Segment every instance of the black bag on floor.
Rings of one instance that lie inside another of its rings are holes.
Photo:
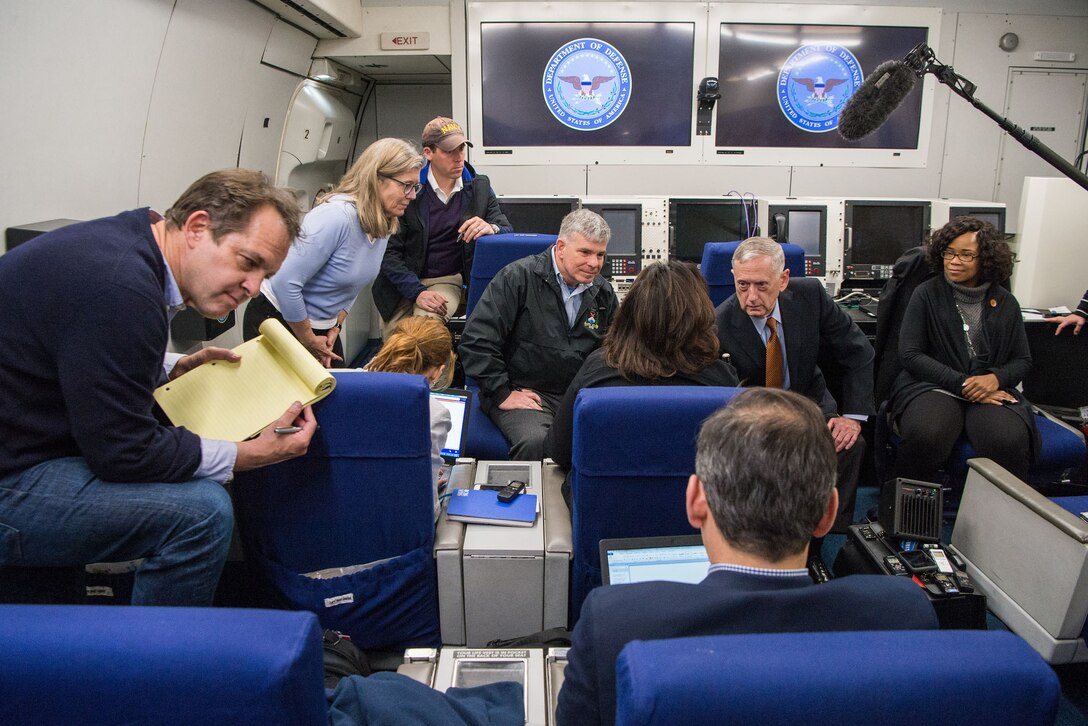
[[[329,629],[323,631],[323,653],[325,680],[325,688],[335,688],[342,678],[349,675],[370,676],[371,670],[366,654],[352,643],[349,637],[338,631]]]

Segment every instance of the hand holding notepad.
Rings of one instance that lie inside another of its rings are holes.
[[[210,361],[156,389],[153,396],[174,425],[184,427],[205,438],[240,442],[255,435],[281,416],[291,403],[298,401],[306,406],[322,399],[334,390],[335,380],[278,320],[268,318],[260,326],[261,335],[233,349],[241,358],[240,362]]]

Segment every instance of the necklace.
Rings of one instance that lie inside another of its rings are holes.
[[[970,336],[970,326],[958,302],[955,305],[958,313],[962,321],[965,341],[971,358],[975,358],[978,357]]]

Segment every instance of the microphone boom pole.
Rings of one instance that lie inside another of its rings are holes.
[[[920,43],[905,57],[904,62],[920,79],[927,73],[933,74],[939,82],[947,86],[955,93],[998,124],[1003,130],[1028,149],[1057,169],[1084,189],[1088,190],[1088,176],[1071,164],[1026,130],[1013,123],[975,98],[974,94],[977,86],[967,79],[957,74],[951,66],[941,64],[928,44]]]

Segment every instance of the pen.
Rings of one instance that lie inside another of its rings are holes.
[[[300,426],[290,426],[286,427],[278,427],[273,430],[277,434],[291,434],[299,432],[302,430]]]

